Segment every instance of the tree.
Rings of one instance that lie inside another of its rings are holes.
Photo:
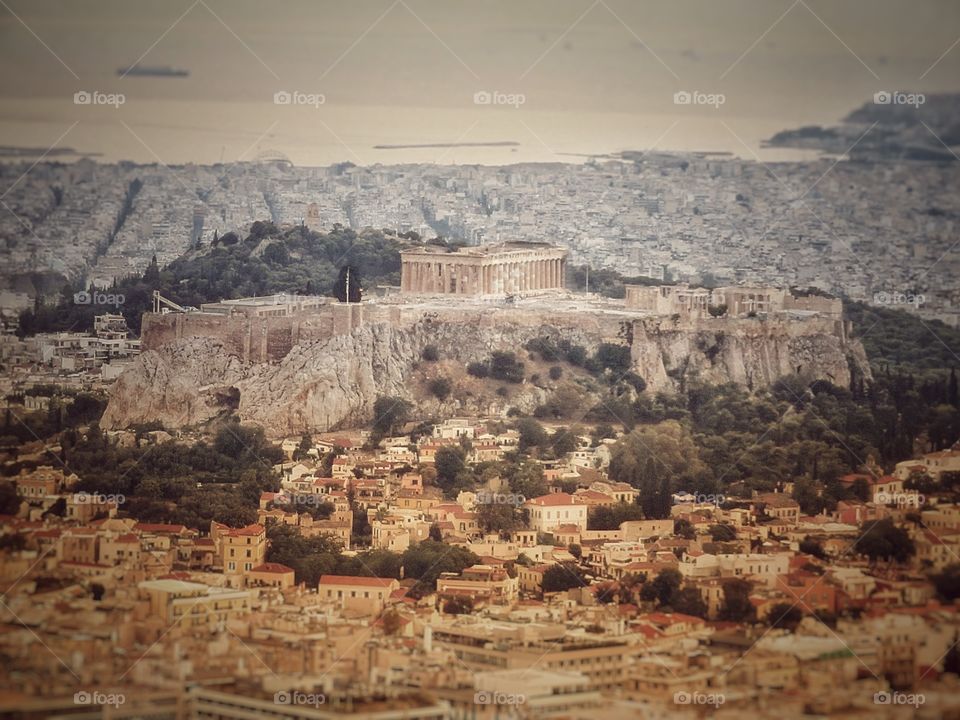
[[[481,362],[472,362],[467,365],[466,371],[470,375],[481,379],[489,376],[489,367],[487,363]]]
[[[294,453],[294,460],[300,460],[306,458],[309,452],[313,447],[313,440],[309,433],[304,433],[297,448]]]
[[[559,427],[554,432],[551,439],[550,444],[556,456],[561,457],[576,450],[578,446],[578,440],[576,436],[570,429],[563,427]]]
[[[360,303],[362,298],[361,281],[360,274],[354,266],[346,265],[340,269],[334,292],[335,297],[341,302]]]
[[[503,502],[479,502],[475,508],[477,523],[484,533],[509,531],[520,528],[523,524],[515,504]]]
[[[563,369],[559,366],[550,366],[548,374],[551,380],[556,381],[562,377],[563,373]]]
[[[953,640],[949,649],[944,658],[943,673],[951,673],[960,677],[960,650],[958,650],[958,642],[960,642],[960,637],[955,633]]]
[[[434,461],[434,466],[437,476],[437,483],[442,487],[452,484],[458,475],[466,468],[465,453],[463,449],[458,446],[443,446],[436,451]]]
[[[731,542],[736,540],[736,532],[735,528],[727,524],[721,524],[713,524],[709,530],[712,540],[716,542]]]
[[[942,572],[932,576],[933,582],[939,596],[946,602],[952,602],[960,596],[960,564],[954,563],[945,567]]]
[[[683,484],[692,485],[696,477],[706,474],[706,467],[700,459],[698,448],[688,430],[677,421],[669,420],[650,426],[639,427],[619,440],[613,447],[609,473],[611,479],[627,483],[640,490],[640,503],[647,518],[664,518],[670,515],[672,488],[674,479]]]
[[[789,603],[778,603],[770,609],[767,619],[771,627],[785,629],[794,632],[803,618],[803,612],[797,607]]]
[[[530,460],[523,460],[518,462],[504,464],[502,474],[507,480],[511,491],[528,499],[540,497],[548,493],[548,489],[544,478],[543,467],[540,463]]]
[[[443,538],[441,529],[437,523],[433,523],[430,527],[428,536],[430,540],[438,542],[442,542]]]
[[[427,362],[437,362],[439,359],[439,350],[437,346],[433,344],[429,344],[424,347],[421,353],[421,358]]]
[[[533,448],[545,447],[549,441],[549,437],[541,424],[532,418],[522,418],[517,423],[517,429],[519,433],[518,449],[522,452],[526,452]]]
[[[294,569],[296,582],[305,583],[309,586],[316,586],[322,574],[330,574],[336,569],[337,561],[341,548],[340,544],[328,536],[320,536],[309,538],[300,535],[298,529],[287,525],[273,523],[267,527],[268,544],[267,561],[286,565]]]
[[[865,522],[861,527],[861,531],[855,545],[859,553],[867,556],[873,564],[880,559],[904,564],[916,553],[914,543],[905,529],[896,526],[888,517],[884,519]]]
[[[512,352],[496,351],[492,353],[489,368],[489,373],[492,378],[512,383],[521,383],[524,379],[524,363],[517,360],[516,355]]]
[[[799,548],[800,552],[810,555],[822,560],[826,558],[825,552],[820,542],[813,538],[808,537],[799,542]]]
[[[544,593],[561,592],[573,588],[586,586],[588,584],[582,572],[578,566],[572,563],[561,563],[553,565],[543,573],[541,588]]]
[[[11,482],[0,482],[0,514],[11,515],[15,516],[18,514],[22,501],[17,492],[14,484]]]
[[[428,388],[431,394],[433,395],[442,402],[448,398],[452,390],[452,383],[450,379],[444,376],[440,376],[431,380],[428,384]]]
[[[374,415],[373,422],[373,431],[380,438],[393,434],[398,428],[408,421],[412,406],[409,402],[401,398],[388,396],[381,396],[376,399],[373,410]]]
[[[660,605],[669,605],[679,591],[683,576],[676,569],[664,569],[651,581],[644,583],[640,593],[640,599],[647,602],[655,601]]]
[[[588,529],[593,530],[618,530],[623,522],[644,519],[643,509],[638,505],[622,502],[611,506],[596,506],[590,509],[588,515]]]
[[[692,524],[687,519],[679,518],[674,523],[674,534],[688,540],[693,540],[696,536],[696,531]]]
[[[436,589],[436,579],[444,572],[460,573],[465,568],[480,563],[480,558],[472,552],[463,548],[431,540],[425,540],[405,550],[401,558],[405,577],[417,579],[417,583],[410,593],[415,597],[421,596]]]
[[[749,581],[738,578],[733,578],[726,581],[723,586],[723,599],[719,613],[719,619],[739,623],[752,621],[755,615],[755,610],[750,602],[749,597],[752,587]]]
[[[602,370],[611,370],[615,375],[620,376],[629,371],[631,364],[631,351],[629,346],[610,343],[602,343],[598,346],[594,359]]]
[[[687,587],[674,594],[671,599],[670,606],[674,612],[681,613],[702,618],[706,618],[708,612],[708,608],[701,595],[698,589],[694,587]]]
[[[452,596],[445,599],[443,605],[443,612],[451,615],[472,614],[474,607],[474,603],[472,598],[468,596]]]

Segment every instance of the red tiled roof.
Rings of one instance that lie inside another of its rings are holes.
[[[393,579],[389,579],[361,576],[322,575],[318,585],[338,585],[357,586],[380,587],[387,587],[396,581]]]
[[[528,500],[529,504],[546,507],[555,506],[559,506],[582,505],[578,500],[568,493],[561,492],[559,493],[552,493]]]

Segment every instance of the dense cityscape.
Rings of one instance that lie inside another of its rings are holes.
[[[281,3],[0,0],[0,639],[0,719],[22,720],[664,720],[668,718],[960,720],[960,7],[948,0],[767,1],[487,0],[285,0]]]
[[[0,218],[5,279],[21,293],[10,301],[29,307],[34,275],[43,268],[102,287],[147,267],[153,257],[165,265],[199,242],[209,244],[219,234],[242,231],[257,219],[324,230],[338,224],[357,230],[369,227],[439,236],[472,244],[546,237],[570,250],[572,262],[660,280],[762,283],[818,288],[854,299],[893,305],[957,326],[959,267],[948,252],[958,224],[955,163],[838,163],[832,159],[771,165],[729,157],[656,154],[584,164],[525,165],[501,167],[405,166],[298,168],[267,154],[261,162],[219,166],[176,167],[96,164],[90,161],[37,165],[4,199],[15,213]],[[12,185],[27,166],[1,165],[4,181]],[[821,263],[824,253],[832,258],[828,267]]]

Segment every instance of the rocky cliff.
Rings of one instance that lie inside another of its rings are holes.
[[[849,386],[852,372],[870,376],[860,343],[847,340],[843,323],[822,321],[707,320],[698,325],[681,325],[674,321],[592,315],[588,310],[538,315],[518,308],[439,312],[410,311],[401,318],[395,311],[390,320],[381,318],[324,338],[310,337],[292,346],[283,356],[266,361],[245,360],[235,344],[221,336],[179,332],[160,343],[146,335],[163,332],[162,323],[145,324],[144,353],[115,383],[102,424],[112,429],[159,420],[166,427],[198,426],[231,410],[244,421],[261,425],[274,437],[365,423],[371,418],[374,400],[381,395],[395,395],[419,402],[425,411],[503,413],[508,405],[528,411],[544,401],[545,391],[527,383],[509,399],[469,397],[444,403],[418,398],[408,379],[426,344],[436,345],[444,359],[462,364],[487,359],[493,350],[520,350],[528,340],[541,336],[565,338],[590,350],[603,341],[631,344],[634,367],[653,390],[669,388],[697,376],[708,382],[734,381],[753,388],[766,386],[781,376],[797,372]]]

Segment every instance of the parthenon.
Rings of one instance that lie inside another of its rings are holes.
[[[514,242],[462,248],[455,253],[426,247],[401,251],[401,291],[405,293],[428,294],[448,294],[472,296],[518,294],[564,288],[567,250],[544,243],[525,242]]]

